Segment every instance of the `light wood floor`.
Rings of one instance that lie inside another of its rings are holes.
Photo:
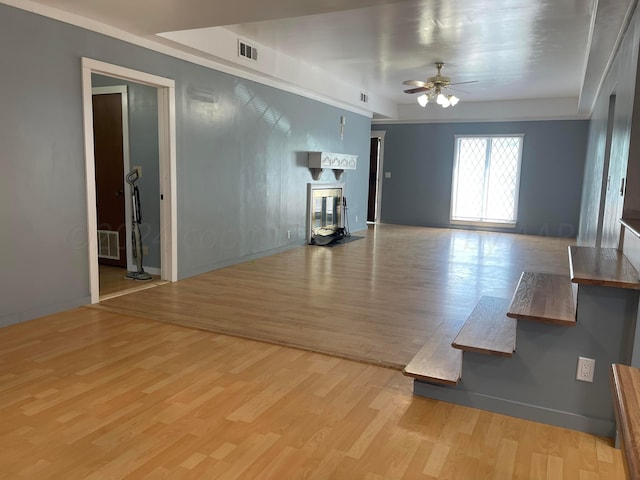
[[[127,270],[123,268],[105,265],[100,264],[99,267],[99,291],[101,300],[105,300],[119,296],[144,290],[167,282],[160,280],[160,275],[152,275],[152,280],[141,282],[125,278]]]
[[[308,246],[211,272],[175,283],[102,302],[101,307],[117,312],[325,353],[399,369],[403,368],[427,341],[449,345],[480,298],[485,295],[510,299],[523,270],[568,274],[569,268],[566,239],[468,231],[380,225],[369,229],[364,239],[331,248]]]
[[[90,308],[80,309],[0,329],[0,478],[19,479],[259,479],[419,480],[424,479],[623,479],[621,454],[608,441],[593,436],[413,396],[410,380],[393,370],[300,350],[210,333]]]

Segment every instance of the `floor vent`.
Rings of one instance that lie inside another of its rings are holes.
[[[364,103],[368,103],[369,98],[367,93],[363,91],[361,91],[360,94],[360,101]]]
[[[258,52],[256,48],[250,45],[243,41],[239,40],[238,43],[238,56],[246,58],[257,62],[258,56]]]
[[[98,230],[98,257],[107,259],[120,260],[119,237],[119,232],[117,231]]]

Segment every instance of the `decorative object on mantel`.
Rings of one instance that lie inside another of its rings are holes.
[[[357,155],[323,152],[309,152],[308,154],[309,166],[314,180],[319,180],[323,170],[325,168],[334,170],[335,177],[339,180],[345,170],[355,170],[357,165]]]

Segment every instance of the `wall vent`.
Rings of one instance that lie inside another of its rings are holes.
[[[367,93],[363,91],[361,91],[360,94],[360,101],[364,103],[368,103],[369,98]]]
[[[252,46],[241,40],[238,40],[238,56],[246,58],[257,62],[258,56],[258,52],[256,48]]]
[[[119,232],[117,231],[98,230],[98,257],[103,258],[116,260],[120,260],[119,237]]]

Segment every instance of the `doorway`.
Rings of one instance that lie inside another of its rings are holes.
[[[383,176],[382,174],[383,168],[384,136],[386,132],[382,131],[372,131],[370,143],[370,158],[369,181],[368,199],[367,220],[368,223],[375,223],[380,221],[381,215],[382,186]]]
[[[96,162],[96,145],[94,141],[94,101],[92,89],[92,74],[97,74],[154,87],[157,91],[158,115],[158,128],[160,227],[160,279],[164,281],[177,281],[176,165],[175,100],[175,84],[173,80],[90,59],[82,58],[83,113],[85,140],[85,155],[87,198],[87,229],[91,302],[96,303],[100,300],[99,243],[98,228],[99,224],[97,204],[96,169],[99,168]],[[126,194],[116,186],[108,194],[117,199],[122,196],[126,211]],[[121,220],[113,220],[112,227]],[[126,259],[127,255],[121,252],[120,256]],[[125,248],[129,241],[125,237]],[[123,160],[123,173],[126,165]],[[124,220],[125,230],[128,222]]]
[[[99,294],[101,300],[141,290],[160,283],[159,234],[159,172],[157,117],[157,88],[108,77],[94,74],[92,78],[92,94],[95,168],[96,174],[96,205],[98,229]],[[137,272],[136,256],[132,244],[132,191],[124,177],[133,169],[139,170],[141,176],[136,184],[139,188],[138,196],[145,212],[140,218],[143,270],[152,277],[144,282],[133,281],[131,272]],[[131,167],[130,158],[135,159],[136,167]]]

